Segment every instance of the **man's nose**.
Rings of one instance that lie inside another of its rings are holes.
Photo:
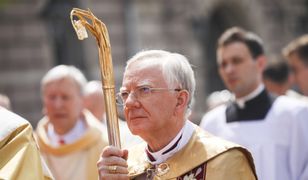
[[[234,65],[230,63],[231,64],[227,64],[225,68],[225,72],[228,73],[232,73],[234,70]]]
[[[57,108],[61,108],[63,104],[63,100],[59,97],[56,97],[58,98],[55,98],[54,102],[54,106]]]
[[[124,105],[127,107],[130,107],[138,105],[139,103],[137,96],[136,97],[135,92],[134,94],[133,92],[129,94],[125,102],[124,101]]]

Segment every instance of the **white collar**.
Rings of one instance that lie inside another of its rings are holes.
[[[48,123],[47,129],[47,133],[50,140],[50,144],[55,147],[59,147],[61,145],[59,142],[60,139],[63,139],[65,142],[65,144],[70,144],[74,142],[80,138],[84,133],[86,130],[86,126],[82,120],[80,118],[75,124],[75,126],[67,133],[63,135],[60,135],[55,132],[54,127],[51,123]]]
[[[263,91],[265,87],[264,88],[264,84],[261,83],[257,88],[247,95],[242,97],[238,98],[235,100],[237,104],[240,108],[241,109],[245,108],[245,103],[250,100],[254,98],[258,95]]]
[[[166,160],[181,149],[187,144],[191,137],[194,131],[194,127],[193,123],[188,120],[186,120],[185,124],[183,127],[172,141],[166,146],[160,150],[156,152],[150,152],[150,150],[149,150],[147,145],[146,150],[146,151],[155,158],[155,161],[151,161],[147,156],[147,159],[151,164],[156,165],[166,161]],[[179,141],[178,142],[175,148],[164,154],[164,152],[168,151],[171,147],[175,145],[177,141]]]

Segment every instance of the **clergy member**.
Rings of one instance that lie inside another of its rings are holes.
[[[295,83],[298,87],[301,93],[307,97],[308,97],[308,79],[307,81],[308,73],[308,35],[306,34],[289,43],[283,50],[283,54],[291,68],[291,73],[294,75]]]
[[[221,139],[211,135],[198,127],[188,120],[191,110],[191,104],[195,89],[195,79],[193,71],[187,59],[183,56],[179,54],[160,50],[149,50],[140,52],[127,62],[122,84],[117,100],[119,104],[123,105],[125,117],[129,128],[132,133],[141,137],[146,143],[134,147],[128,150],[108,146],[102,153],[101,159],[98,163],[98,167],[100,174],[100,179],[142,179],[194,179],[203,180],[207,179],[218,180],[237,180],[242,179],[249,180],[253,180],[257,179],[252,158],[249,152],[244,148],[238,145]]]
[[[43,78],[41,82],[41,89],[43,104],[43,111],[45,115],[40,121],[37,128],[37,133],[38,141],[42,154],[54,176],[58,180],[97,180],[98,176],[98,173],[96,169],[96,163],[99,157],[101,150],[107,145],[107,141],[100,128],[101,127],[98,121],[90,112],[85,110],[83,104],[84,88],[86,83],[86,79],[80,70],[72,66],[60,65],[51,69]]]
[[[262,73],[266,63],[261,39],[255,34],[236,27],[227,30],[219,39],[217,53],[217,60],[219,73],[226,86],[236,96],[235,100],[228,104],[220,106],[205,114],[200,125],[203,129],[207,130],[215,135],[228,139],[246,147],[251,151],[255,161],[256,169],[259,178],[263,180],[304,180],[308,179],[308,135],[307,131],[308,123],[308,106],[304,102],[282,96],[277,97],[272,95],[266,90],[262,81]]]

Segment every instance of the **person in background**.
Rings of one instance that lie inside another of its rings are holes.
[[[102,128],[106,137],[107,137],[107,135],[106,114],[104,102],[104,97],[103,93],[102,84],[100,81],[92,80],[94,81],[89,81],[86,85],[85,89],[84,104],[85,108],[89,110],[102,124]],[[142,142],[142,141],[139,137],[132,134],[131,133],[128,128],[126,122],[120,119],[118,120],[119,124],[121,141],[121,147],[126,148],[131,147],[137,144]]]
[[[205,114],[201,122],[200,126],[204,129],[218,136],[237,143],[247,148],[251,151],[255,161],[256,169],[259,179],[270,180],[304,180],[308,179],[308,135],[307,131],[308,123],[307,119],[308,115],[308,106],[304,102],[284,96],[273,96],[266,90],[262,81],[262,76],[266,63],[266,58],[264,53],[262,40],[255,34],[238,27],[233,27],[225,31],[218,40],[217,57],[218,71],[227,88],[234,94],[235,100],[225,105],[220,106]]]
[[[6,108],[6,109],[11,110],[11,103],[9,97],[3,94],[0,94],[0,106]]]
[[[227,90],[226,89],[219,91],[215,91],[213,92],[207,97],[206,102],[206,112],[207,112],[219,106],[227,103],[233,99],[234,98],[233,95]]]
[[[292,72],[294,75],[294,79],[296,84],[303,95],[308,96],[308,79],[307,81],[308,73],[308,35],[304,35],[294,40],[287,45],[283,50],[283,54],[284,56],[287,60],[291,68]]]
[[[280,95],[284,95],[301,100],[308,102],[308,97],[305,96],[299,93],[292,89],[291,89],[293,82],[293,77],[290,71],[290,68],[287,62],[282,59],[280,60],[276,59],[278,60],[273,60],[268,63],[265,68],[263,72],[263,81],[265,86],[268,91],[269,92],[273,94],[278,96]]]
[[[85,108],[89,110],[101,123],[105,123],[106,116],[103,91],[101,82],[99,81],[94,80],[88,82],[85,87],[84,104]]]
[[[194,73],[187,59],[182,55],[161,50],[150,50],[139,52],[127,62],[122,84],[120,91],[117,95],[117,100],[118,104],[123,105],[125,117],[129,128],[132,133],[141,137],[146,142],[129,149],[121,149],[111,146],[107,146],[103,151],[100,159],[97,164],[100,175],[100,179],[172,179],[193,179],[238,180],[240,179],[251,180],[257,179],[252,158],[249,152],[245,149],[237,145],[213,136],[202,130],[187,119],[190,116],[192,99],[194,95],[195,87],[195,80]]]
[[[34,180],[52,180],[53,178],[49,170],[41,156],[39,150],[35,141],[33,137],[33,133],[32,128],[29,122],[23,118],[14,113],[7,110],[7,109],[0,106],[0,158],[0,179],[21,180],[29,179]]]
[[[42,154],[45,159],[47,164],[54,176],[58,180],[86,180],[96,180],[98,177],[98,173],[96,169],[96,163],[99,157],[101,151],[108,143],[101,129],[98,120],[89,112],[83,107],[84,88],[87,82],[86,79],[80,70],[73,66],[63,65],[58,65],[47,72],[41,81],[41,90],[43,105],[43,112],[45,116],[39,121],[36,132],[37,136],[37,140]]]
[[[286,95],[287,92],[290,88],[292,84],[292,78],[290,74],[290,70],[288,65],[285,61],[276,59],[273,60],[268,62],[263,72],[263,81],[267,90],[272,93],[278,95]]]

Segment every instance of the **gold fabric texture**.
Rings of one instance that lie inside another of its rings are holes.
[[[164,163],[168,168],[167,172],[162,172],[157,168],[153,168],[146,160],[146,155],[144,151],[145,144],[135,147],[129,151],[129,160],[128,158],[129,170],[131,179],[141,179],[140,177],[144,178],[149,170],[147,169],[154,169],[154,174],[153,179],[157,180],[160,179],[180,179],[185,177],[188,178],[193,178],[195,174],[186,174],[198,166],[203,167],[206,165],[206,170],[202,173],[205,173],[205,179],[216,180],[253,180],[257,179],[251,154],[245,149],[240,146],[213,136],[203,131],[199,128],[195,127],[196,129],[187,145]]]
[[[53,178],[48,169],[42,160],[37,146],[33,137],[33,133],[31,125],[27,121],[16,115],[0,107],[0,122],[1,126],[0,131],[0,179],[15,180],[49,180]]]
[[[59,162],[61,158],[59,157],[66,157],[71,160],[71,164],[67,168],[63,168],[63,171],[70,172],[69,168],[74,166],[81,170],[73,173],[74,169],[72,169],[72,173],[67,173],[69,177],[67,178],[74,177],[76,179],[75,177],[80,178],[84,176],[89,180],[94,180],[98,179],[98,172],[96,164],[99,158],[101,152],[104,147],[108,145],[107,140],[100,129],[97,128],[101,127],[98,121],[94,119],[93,115],[86,111],[84,111],[84,121],[87,127],[86,131],[82,137],[71,144],[64,145],[59,147],[55,147],[51,146],[48,138],[46,128],[47,128],[48,120],[46,117],[41,120],[38,125],[37,130],[37,137],[41,152],[46,161],[47,164],[54,175],[56,179],[62,179],[64,172],[56,172],[57,166],[66,166],[63,164],[58,164],[55,162]],[[84,169],[79,167],[83,165]],[[62,171],[62,168],[59,170]]]

